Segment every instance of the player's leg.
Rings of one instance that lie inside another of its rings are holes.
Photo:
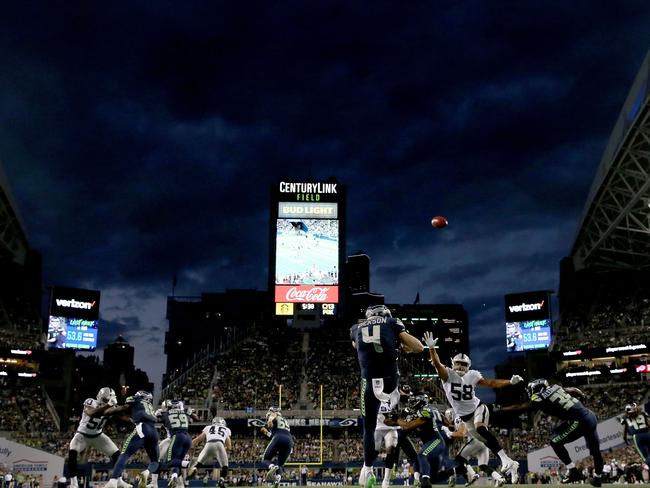
[[[632,436],[633,444],[635,449],[646,465],[650,465],[650,433],[640,433]]]
[[[414,475],[414,480],[415,484],[419,484],[420,472],[418,454],[411,440],[405,431],[399,429],[398,434],[398,449],[402,450],[413,467]],[[399,458],[399,450],[397,454]]]
[[[388,431],[384,431],[383,439],[386,450],[384,477],[382,484],[382,488],[386,488],[389,486],[393,468],[395,467],[397,460],[397,451],[398,435],[396,430],[393,429]]]
[[[129,434],[125,440],[117,460],[113,467],[110,479],[106,484],[104,488],[117,488],[118,484],[118,480],[121,476],[128,461],[131,456],[144,446],[144,438],[140,436],[137,427]]]
[[[159,437],[156,428],[149,424],[143,424],[143,431],[144,439],[143,446],[149,458],[149,464],[145,470],[141,472],[138,478],[138,482],[139,488],[149,487],[152,486],[157,488],[158,476],[160,465]],[[152,484],[148,486],[147,481],[150,474],[152,478]]]
[[[199,467],[205,467],[205,463],[209,458],[210,460],[214,459],[216,453],[215,448],[216,443],[206,443],[199,454],[197,458],[193,461],[191,463],[188,470],[188,477],[190,477],[197,472]]]
[[[601,479],[604,462],[600,448],[600,444],[597,429],[597,419],[595,414],[591,413],[580,422],[581,426],[580,430],[583,432],[587,447],[593,459],[594,464],[593,475],[591,484],[595,486],[601,486],[602,482]]]
[[[180,469],[188,466],[189,462],[184,459],[191,446],[191,438],[187,432],[177,432],[172,436],[172,440],[170,445],[167,466],[171,468],[171,474],[169,480],[169,486],[181,486],[181,481],[179,475]]]
[[[68,458],[68,474],[70,481],[70,488],[78,488],[78,455],[82,453],[88,446],[85,436],[79,433],[75,433],[69,445]]]
[[[439,460],[443,447],[442,439],[436,438],[424,444],[418,456],[419,457],[421,473],[421,484],[423,488],[430,488],[432,484],[431,478],[436,476],[439,469]]]
[[[275,476],[274,486],[278,487],[283,473],[284,465],[288,459],[292,451],[293,447],[293,440],[291,435],[287,435],[279,434],[280,440],[278,447],[277,456],[278,470]]]
[[[87,439],[88,446],[110,457],[112,465],[115,465],[120,454],[120,451],[114,442],[104,433],[103,433],[96,437]],[[121,477],[118,480],[118,488],[131,488],[131,484],[125,483]]]
[[[365,486],[372,474],[372,465],[378,454],[375,448],[374,435],[380,403],[373,391],[371,381],[362,377],[361,384],[361,413],[363,420],[363,438],[364,460],[364,465],[361,470],[359,478],[359,484]],[[374,484],[374,474],[373,476],[372,484]]]
[[[495,436],[489,430],[489,422],[490,418],[488,406],[484,404],[480,404],[475,411],[472,419],[465,423],[471,436],[479,438],[500,460],[502,467],[501,472],[517,472],[519,467],[519,463],[510,458],[502,448]]]
[[[222,442],[216,442],[216,458],[221,467],[220,471],[218,475],[218,485],[222,488],[226,488],[225,480],[228,474],[228,456],[226,448]]]
[[[578,421],[563,424],[554,437],[550,440],[550,445],[553,450],[562,463],[567,467],[568,472],[562,480],[562,483],[569,483],[582,480],[582,476],[571,459],[565,445],[566,444],[575,440],[582,435],[579,428],[580,424]]]

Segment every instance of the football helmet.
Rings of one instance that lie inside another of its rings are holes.
[[[631,414],[635,413],[637,409],[637,404],[635,403],[631,403],[633,404],[627,404],[625,407],[625,411],[627,414]]]
[[[106,404],[115,405],[117,402],[115,391],[109,387],[102,387],[98,392],[96,398],[98,403],[102,404]]]
[[[153,397],[152,393],[143,390],[139,390],[141,391],[136,392],[133,398],[136,400],[144,401],[150,403],[154,402],[153,401]]]
[[[449,408],[445,410],[444,414],[445,418],[450,425],[454,424],[455,417],[456,415],[453,409]]]
[[[222,417],[214,417],[212,421],[213,426],[214,425],[226,427],[227,425],[226,420]]]
[[[536,393],[540,392],[549,386],[549,384],[547,380],[543,378],[539,378],[530,382],[527,386],[527,392],[530,398]]]
[[[384,305],[375,305],[367,308],[365,314],[366,319],[376,316],[387,317],[391,318],[392,316],[389,308]]]
[[[270,406],[266,414],[266,418],[268,419],[274,414],[281,414],[281,408],[276,406]]]
[[[407,405],[408,411],[414,413],[426,406],[429,402],[429,398],[426,394],[422,394],[409,398]]]
[[[470,357],[463,353],[459,353],[452,358],[452,369],[458,373],[460,377],[461,376],[465,375],[469,370],[471,366],[471,362]]]
[[[183,410],[184,408],[184,402],[181,400],[168,400],[168,408],[170,409]]]

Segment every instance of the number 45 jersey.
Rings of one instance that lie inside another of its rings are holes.
[[[222,426],[213,425],[209,425],[204,428],[202,432],[206,435],[206,443],[219,442],[225,443],[226,439],[231,436],[231,431],[228,427]]]
[[[475,370],[469,370],[462,376],[450,367],[446,367],[448,374],[448,380],[442,384],[447,398],[456,414],[461,417],[468,415],[474,412],[481,401],[476,397],[475,392],[476,385],[483,377],[479,371]]]

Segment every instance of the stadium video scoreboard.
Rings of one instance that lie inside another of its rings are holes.
[[[342,260],[342,204],[344,192],[337,182],[306,182],[280,181],[273,191],[272,207],[275,227],[272,231],[273,252],[271,265],[276,316],[332,316],[336,314],[336,306],[339,302],[339,267]]]
[[[506,352],[519,352],[528,350],[549,348],[551,341],[551,319],[550,292],[546,290],[505,295]]]
[[[94,351],[97,346],[99,314],[100,291],[56,286],[52,288],[48,326],[47,341],[47,349],[73,349]]]

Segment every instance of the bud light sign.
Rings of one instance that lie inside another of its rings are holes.
[[[275,286],[275,301],[293,303],[299,302],[310,303],[338,303],[338,286],[322,286],[300,285],[293,285],[289,286]]]

